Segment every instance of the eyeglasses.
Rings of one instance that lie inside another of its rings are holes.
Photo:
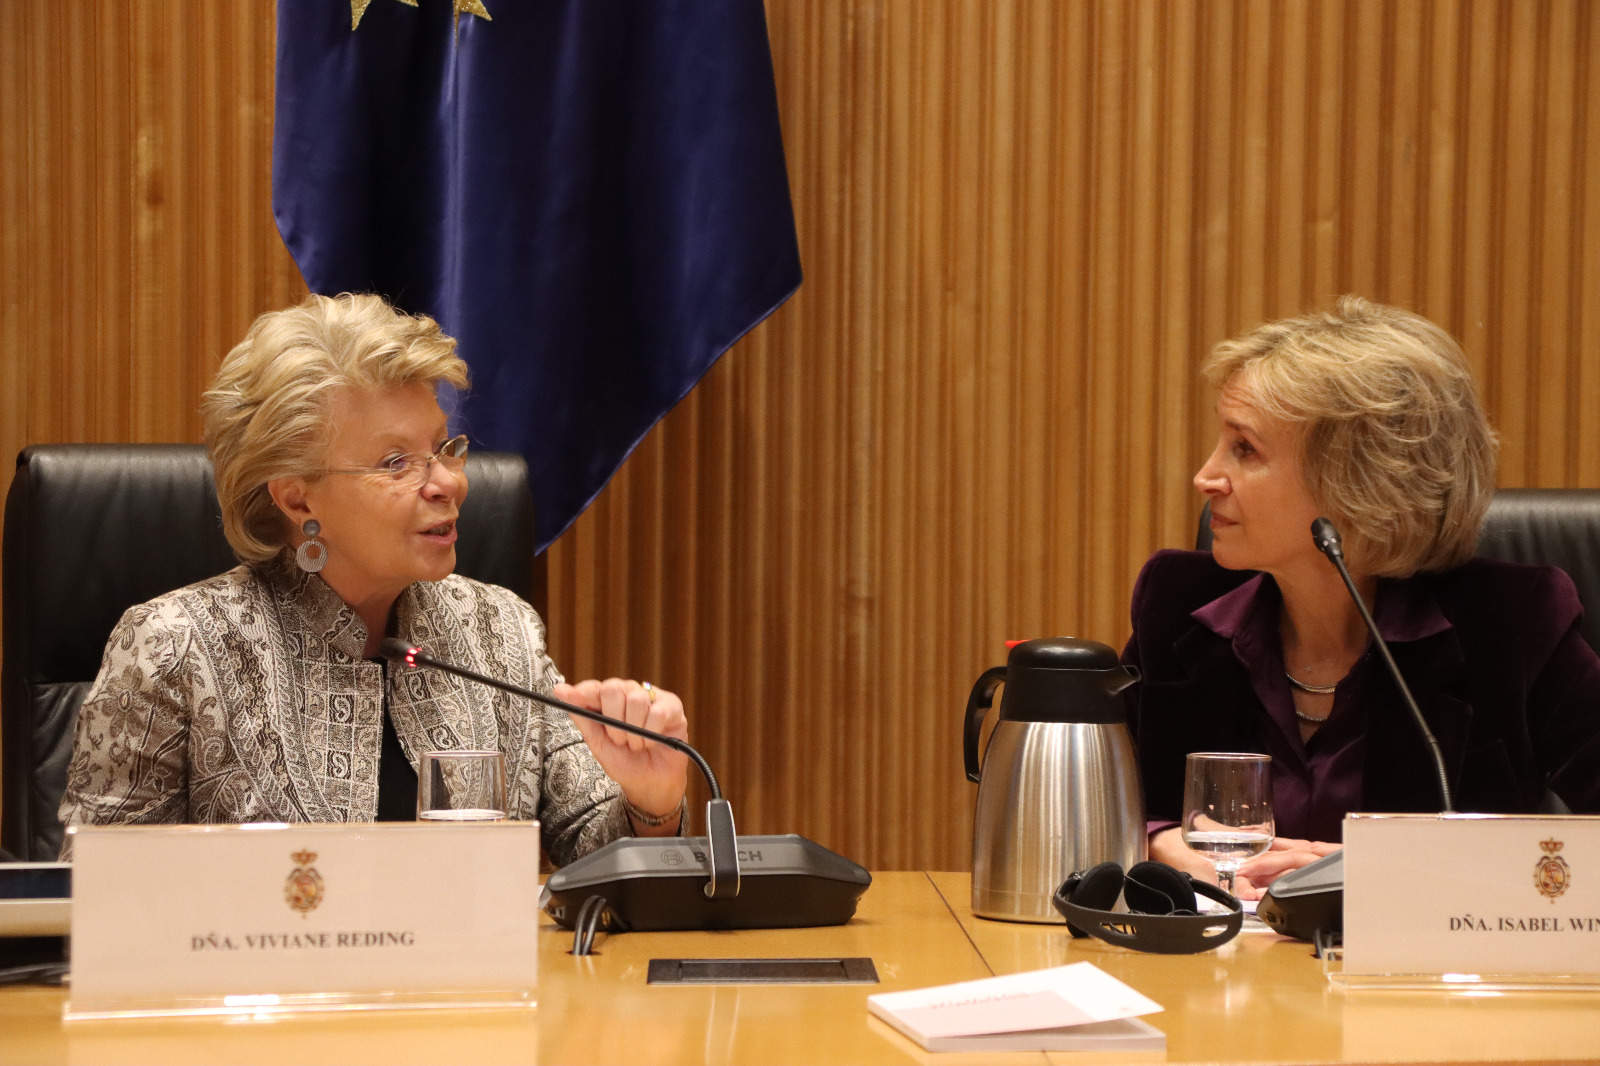
[[[469,448],[468,436],[461,434],[442,443],[437,452],[425,455],[406,453],[395,455],[372,467],[328,468],[323,473],[364,475],[392,485],[397,489],[410,490],[420,489],[427,480],[432,464],[437,461],[452,473],[458,474],[463,471]]]

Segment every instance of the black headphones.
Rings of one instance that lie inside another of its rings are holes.
[[[1241,902],[1217,886],[1190,876],[1160,862],[1144,860],[1125,873],[1119,863],[1109,861],[1069,876],[1054,893],[1052,904],[1065,917],[1073,938],[1092,935],[1109,943],[1151,953],[1172,954],[1196,953],[1223,945],[1240,933],[1244,916]],[[1196,893],[1227,906],[1227,914],[1198,914]],[[1128,913],[1111,911],[1120,894],[1128,906]]]

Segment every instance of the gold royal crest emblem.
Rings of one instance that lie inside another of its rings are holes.
[[[1567,891],[1571,882],[1571,870],[1566,860],[1557,854],[1564,847],[1563,842],[1551,838],[1539,843],[1545,854],[1536,864],[1534,872],[1534,884],[1538,891],[1552,902]]]
[[[311,865],[317,857],[316,853],[304,850],[292,853],[291,858],[297,865],[285,880],[285,900],[291,908],[301,913],[302,917],[319,905],[323,897],[324,887],[323,877]]]

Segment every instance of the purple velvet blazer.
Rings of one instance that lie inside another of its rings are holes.
[[[1392,646],[1392,652],[1442,750],[1457,810],[1489,813],[1537,812],[1548,788],[1577,813],[1600,813],[1600,658],[1576,630],[1583,611],[1572,581],[1562,570],[1475,559],[1456,570],[1407,578],[1408,592],[1429,596],[1450,625],[1438,633]],[[1264,731],[1275,727],[1229,642],[1190,614],[1255,576],[1256,572],[1224,570],[1205,552],[1162,551],[1148,561],[1137,580],[1132,603],[1133,633],[1122,658],[1142,671],[1142,681],[1126,690],[1130,727],[1138,753],[1148,816],[1152,819],[1179,819],[1185,757],[1191,751],[1265,751]],[[1396,687],[1385,677],[1364,687],[1365,747],[1360,788],[1363,810],[1424,812],[1439,809],[1436,778],[1427,750]],[[1317,821],[1330,825],[1343,811],[1321,813]]]

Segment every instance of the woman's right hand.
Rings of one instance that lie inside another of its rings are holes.
[[[1151,859],[1164,863],[1214,886],[1218,881],[1216,870],[1212,863],[1185,843],[1180,828],[1175,826],[1153,833],[1149,839],[1149,854]],[[1251,864],[1246,863],[1236,875],[1232,893],[1241,900],[1259,899],[1264,893],[1265,885],[1257,885],[1248,874]]]
[[[1275,837],[1269,850],[1243,864],[1235,876],[1234,895],[1241,900],[1258,900],[1279,876],[1339,850],[1340,844],[1279,837]],[[1216,872],[1211,862],[1184,844],[1180,828],[1172,827],[1153,834],[1149,840],[1150,857],[1211,883],[1216,883]]]

